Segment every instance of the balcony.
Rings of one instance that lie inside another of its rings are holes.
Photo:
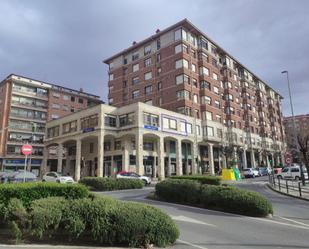
[[[29,96],[40,99],[45,100],[49,99],[48,98],[48,94],[47,92],[45,93],[44,91],[44,93],[32,91],[31,90],[27,90],[16,87],[13,86],[12,91],[15,94],[22,96],[29,97]]]

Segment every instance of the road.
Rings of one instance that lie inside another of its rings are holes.
[[[181,236],[175,245],[170,248],[177,249],[192,249],[196,248],[203,249],[229,249],[244,248],[248,249],[293,248],[309,248],[309,202],[304,201],[281,195],[271,190],[265,185],[267,177],[244,180],[236,185],[237,186],[257,191],[263,194],[273,203],[274,211],[274,218],[255,218],[219,212],[175,204],[155,201],[144,199],[150,192],[155,190],[153,187],[148,187],[141,190],[129,190],[104,193],[106,195],[112,196],[118,199],[123,200],[143,202],[157,207],[168,213],[175,221],[179,225]]]

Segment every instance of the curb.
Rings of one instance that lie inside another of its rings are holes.
[[[307,201],[309,202],[309,199],[298,196],[293,195],[283,192],[280,191],[274,188],[268,183],[265,185],[270,189],[282,195],[283,195],[295,198],[302,200]]]

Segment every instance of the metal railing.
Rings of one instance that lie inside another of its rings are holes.
[[[307,178],[306,182],[306,184],[304,187],[301,180],[286,179],[278,178],[277,177],[273,175],[269,175],[269,182],[271,186],[275,189],[279,190],[280,192],[309,199],[309,181]]]

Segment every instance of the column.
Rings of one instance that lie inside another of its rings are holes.
[[[263,159],[262,155],[262,151],[259,151],[259,155],[258,153],[259,159],[259,164],[261,167]]]
[[[129,149],[130,142],[129,144],[130,141],[126,138],[124,138],[123,143],[123,149],[124,147],[123,154],[123,170],[125,171],[129,171],[130,161],[130,157],[129,159],[130,155],[129,151],[130,147]]]
[[[266,166],[269,167],[270,167],[269,156],[267,152],[266,154]]]
[[[80,180],[81,161],[81,140],[79,139],[77,140],[76,141],[76,150],[75,167],[75,180],[78,181]]]
[[[158,141],[158,153],[157,151],[158,159],[158,172],[159,180],[164,180],[165,176],[164,161],[164,138],[162,137],[160,137]]]
[[[101,130],[98,136],[97,153],[97,171],[96,173],[97,177],[103,177],[104,159],[104,134]]]
[[[176,142],[176,175],[183,175],[182,168],[182,154],[181,141],[179,138]]]
[[[57,149],[57,172],[62,172],[62,168],[63,156],[63,144],[61,143],[59,143]]]
[[[256,168],[255,156],[254,151],[255,150],[251,150],[250,152],[251,162],[251,166],[252,168]]]
[[[244,149],[242,154],[243,168],[243,169],[247,169],[248,165],[247,164],[247,155],[246,154],[247,150],[245,149]]]
[[[143,134],[139,132],[136,135],[136,166],[137,166],[136,170],[138,174],[143,175],[144,175],[143,155]]]
[[[198,146],[194,141],[192,144],[192,149],[191,147],[192,151],[192,173],[193,175],[198,173],[197,172],[198,167],[196,158],[198,157],[198,153],[197,146]]]
[[[209,143],[208,146],[208,152],[209,162],[209,166],[210,174],[213,175],[215,174],[214,163],[213,148],[213,144]]]

